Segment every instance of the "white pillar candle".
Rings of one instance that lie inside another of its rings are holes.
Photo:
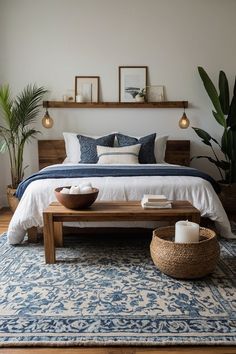
[[[175,225],[175,242],[178,243],[186,243],[199,242],[199,226],[197,223],[186,221],[177,221]]]

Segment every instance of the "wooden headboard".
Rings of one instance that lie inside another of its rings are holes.
[[[66,157],[64,140],[38,140],[39,169],[43,168],[50,165],[55,164],[62,163]],[[168,140],[167,143],[165,157],[165,161],[169,163],[182,165],[189,166],[190,162],[190,140]]]

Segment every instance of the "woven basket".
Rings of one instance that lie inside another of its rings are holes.
[[[7,192],[6,190],[7,196],[8,204],[12,212],[14,213],[19,203],[19,201],[15,196],[16,189],[12,188],[9,186],[7,186]]]
[[[175,227],[173,226],[159,228],[153,231],[152,241],[150,246],[151,256],[156,266],[164,273],[174,278],[185,279],[191,279],[204,277],[214,271],[220,254],[220,249],[215,232],[209,229],[204,228],[200,228],[200,241],[196,243],[177,243],[173,242],[175,233]]]

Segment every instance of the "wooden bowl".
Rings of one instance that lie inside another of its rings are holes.
[[[55,189],[55,195],[58,201],[64,206],[69,209],[82,209],[90,207],[95,201],[98,195],[99,191],[97,188],[93,188],[91,192],[82,194],[68,194],[60,193],[60,191],[64,188],[70,188],[70,186],[65,186],[67,187],[59,187]]]

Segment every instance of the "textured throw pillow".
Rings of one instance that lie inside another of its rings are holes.
[[[114,143],[115,134],[112,134],[95,139],[87,136],[79,135],[78,133],[77,137],[80,143],[80,150],[81,156],[79,164],[80,163],[97,163],[98,159],[97,152],[97,145],[104,146],[113,147]]]
[[[123,147],[111,147],[97,146],[98,164],[138,164],[139,162],[139,153],[141,145],[142,144],[134,144],[136,145],[132,145]]]
[[[141,144],[141,146],[139,154],[139,162],[142,164],[152,164],[156,163],[156,160],[154,152],[156,133],[151,134],[143,137],[138,138],[132,137],[119,133],[116,135],[118,143],[118,146],[127,146],[137,144]]]

